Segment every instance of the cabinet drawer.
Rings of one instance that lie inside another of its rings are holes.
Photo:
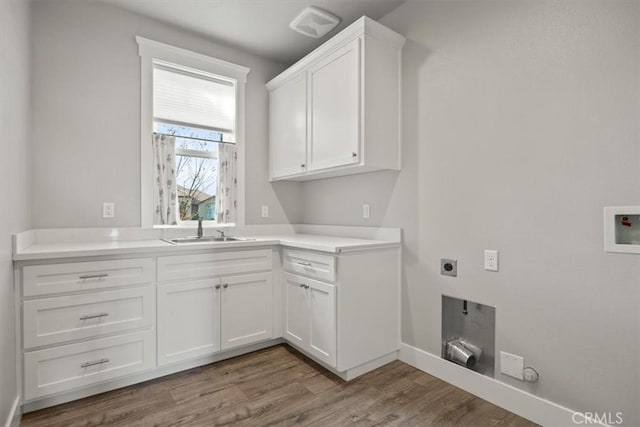
[[[152,326],[155,315],[155,293],[153,287],[135,287],[133,288],[32,300],[24,301],[23,306],[23,321],[24,343],[25,348],[54,344],[77,339],[90,338],[105,334]]]
[[[328,281],[335,282],[336,278],[335,257],[330,255],[326,255],[309,252],[285,249],[283,256],[284,269],[288,271]]]
[[[153,330],[146,331],[89,341],[42,350],[24,353],[25,387],[25,401],[51,394],[70,390],[153,368],[155,347]]]
[[[153,260],[149,258],[141,259],[116,260],[28,266],[23,267],[23,291],[25,297],[40,295],[78,291],[101,289],[106,288],[149,283],[153,282]]]
[[[190,255],[158,257],[158,281],[185,280],[196,279],[256,271],[272,270],[271,249],[266,250],[255,250],[232,252],[221,252]]]

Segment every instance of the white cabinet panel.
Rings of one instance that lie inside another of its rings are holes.
[[[272,270],[271,249],[266,250],[254,250],[227,252],[217,252],[200,254],[167,256],[158,258],[158,281],[189,280],[255,271]]]
[[[196,281],[172,284],[158,285],[158,364],[162,365],[211,354],[220,350],[220,279],[209,279]]]
[[[302,72],[270,93],[270,134],[271,178],[280,178],[304,172],[306,167],[307,112],[306,97],[306,73]]]
[[[23,267],[23,293],[25,297],[58,293],[93,290],[131,285],[137,285],[151,283],[154,275],[153,260],[149,258],[131,259],[83,262],[27,266]]]
[[[309,340],[308,346],[310,353],[331,366],[336,366],[336,301],[335,286],[313,280],[307,280],[306,283],[309,296],[308,316]]]
[[[286,272],[284,276],[285,310],[284,320],[285,322],[284,333],[287,340],[300,347],[304,346],[307,335],[307,325],[306,321],[307,303],[307,297],[304,283],[306,279]]]
[[[335,257],[331,255],[327,255],[305,251],[286,249],[283,252],[283,266],[285,270],[295,273],[309,276],[315,278],[328,281],[335,282],[336,276],[336,268]]]
[[[335,286],[285,272],[285,339],[311,355],[333,367],[336,367],[336,299]]]
[[[249,275],[222,277],[221,310],[221,346],[223,350],[267,339],[272,338],[273,324],[272,284],[271,273],[260,273]]]
[[[322,60],[311,69],[309,73],[311,92],[311,109],[310,113],[311,121],[311,137],[309,147],[309,160],[308,169],[312,171],[351,164],[359,162],[360,94],[360,39],[357,39]]]
[[[136,287],[132,288],[24,301],[23,306],[23,335],[25,348],[61,343],[67,341],[94,337],[105,334],[125,331],[138,328],[152,327],[155,320],[155,287]]]
[[[25,352],[24,357],[25,379],[25,401],[42,396],[58,392],[65,391],[153,368],[155,364],[154,330],[147,331],[94,340],[36,351]]]

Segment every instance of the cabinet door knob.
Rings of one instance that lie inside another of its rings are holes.
[[[352,153],[352,157],[355,157],[353,158],[357,157],[357,153],[355,152],[354,152]]]
[[[221,285],[220,284],[216,284],[218,285],[215,285],[215,289],[220,289]]]
[[[306,166],[306,164],[301,164],[300,166],[301,168],[305,168]]]
[[[223,283],[223,288],[225,288],[225,289],[229,287],[229,284],[225,283],[224,285]]]

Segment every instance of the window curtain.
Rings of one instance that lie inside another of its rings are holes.
[[[163,225],[177,225],[177,218],[176,214],[177,208],[177,190],[175,168],[175,138],[170,136],[154,134],[152,142],[153,148],[155,183],[154,199],[155,207],[154,224]]]
[[[236,223],[238,206],[237,197],[237,154],[236,147],[231,144],[222,143],[218,145],[218,174],[216,200],[216,216],[218,224],[225,224]]]

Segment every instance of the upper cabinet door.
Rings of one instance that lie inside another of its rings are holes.
[[[281,86],[271,91],[270,96],[270,152],[271,178],[275,179],[306,172],[306,142],[307,128],[306,93],[307,89],[306,80],[306,72],[302,72]]]
[[[316,170],[354,164],[360,162],[360,95],[361,91],[360,78],[360,39],[356,39],[327,56],[310,69],[309,73],[310,85],[310,98],[311,134],[309,146],[309,158],[308,171]]]

